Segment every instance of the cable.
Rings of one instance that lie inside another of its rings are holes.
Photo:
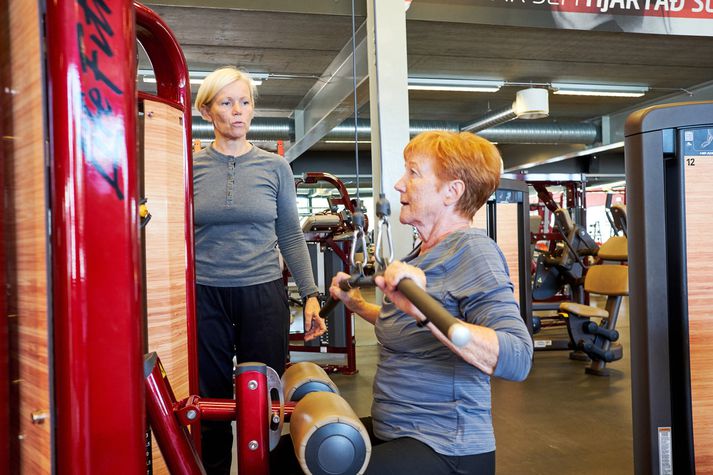
[[[358,137],[358,101],[356,73],[357,72],[356,59],[356,27],[355,0],[351,0],[352,44],[352,62],[353,84],[354,120],[355,173],[356,175],[356,202],[352,216],[352,220],[354,228],[350,252],[350,265],[358,269],[359,274],[363,274],[364,266],[367,260],[367,248],[364,229],[365,227],[365,220],[362,203],[360,197],[360,183],[359,160]],[[361,244],[362,257],[361,261],[356,261],[356,251]]]
[[[356,36],[355,13],[355,0],[351,0],[351,7],[352,37],[352,58],[353,80],[353,91],[354,113],[354,135],[355,157],[356,187],[356,200],[357,208],[361,208],[360,191],[359,155],[358,134],[358,99],[357,95],[356,64]],[[356,212],[361,212],[361,209],[357,209]]]

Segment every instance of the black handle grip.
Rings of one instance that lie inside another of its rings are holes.
[[[411,279],[402,279],[397,286],[398,290],[402,293],[456,346],[461,347],[468,343],[471,336],[470,332],[466,326],[459,320],[453,316],[435,299],[422,289]]]
[[[341,281],[340,284],[340,288],[347,293],[350,289],[360,287],[371,287],[375,286],[374,279],[375,276],[357,275],[353,275],[350,279]],[[340,301],[335,299],[330,295],[328,299],[322,307],[319,314],[320,317],[325,318],[336,308]]]
[[[611,330],[600,326],[595,323],[590,321],[585,327],[585,332],[596,335],[600,335],[609,340],[613,342],[617,341],[619,338],[619,332],[616,330]]]
[[[413,280],[406,278],[401,280],[397,286],[398,290],[422,312],[454,345],[461,347],[467,344],[471,337],[470,331],[462,322],[453,316],[435,299],[417,285]],[[348,280],[340,281],[340,288],[345,291],[358,287],[374,286],[374,276],[355,275]],[[320,317],[324,318],[335,309],[339,301],[330,296],[320,312]]]
[[[326,302],[321,308],[319,314],[320,318],[325,318],[340,304],[340,300],[335,299],[330,295]]]
[[[601,360],[606,362],[610,362],[614,360],[614,353],[609,350],[604,350],[590,342],[583,343],[581,341],[579,347],[593,359]]]

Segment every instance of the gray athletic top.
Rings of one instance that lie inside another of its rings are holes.
[[[390,303],[384,303],[375,325],[380,355],[373,387],[374,397],[372,412],[375,435],[385,441],[405,436],[418,439],[443,455],[458,456],[481,454],[496,450],[492,423],[490,377],[464,361],[435,338],[427,328],[419,328],[413,318],[403,313]],[[519,312],[505,259],[497,245],[481,230],[473,228],[452,233],[426,254],[419,256],[417,249],[403,260],[422,269],[427,277],[427,291],[453,315],[467,322],[495,329],[499,343],[499,357],[493,376],[516,381],[524,380],[529,373],[533,351],[532,340]]]
[[[286,262],[302,296],[319,291],[314,281],[304,236],[301,230],[296,205],[296,196],[293,175],[289,165],[284,158],[253,146],[249,152],[240,156],[230,156],[219,153],[211,145],[195,154],[193,163],[194,195],[196,283],[218,287],[243,287],[273,281],[281,277],[277,245]]]

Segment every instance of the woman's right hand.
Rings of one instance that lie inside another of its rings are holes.
[[[338,272],[332,279],[329,289],[330,295],[335,299],[342,301],[349,310],[355,313],[359,313],[362,308],[365,301],[359,289],[357,288],[350,289],[349,291],[344,291],[339,287],[340,282],[349,280],[351,276],[343,272]]]

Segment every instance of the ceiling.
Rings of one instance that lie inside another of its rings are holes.
[[[592,97],[549,95],[550,117],[545,121],[568,122],[591,121],[600,125],[602,117],[626,117],[626,111],[663,99],[706,100],[713,71],[713,37],[672,36],[601,31],[561,30],[547,28],[483,25],[461,15],[464,0],[414,1],[407,17],[408,69],[411,77],[473,77],[506,80],[506,86],[496,93],[409,91],[410,120],[429,120],[468,123],[491,111],[509,107],[518,91],[528,84],[545,85],[555,82],[647,85],[651,90],[642,98]],[[236,65],[251,72],[271,74],[259,88],[256,117],[289,118],[303,98],[322,77],[325,70],[342,48],[350,42],[352,32],[351,3],[343,0],[296,2],[292,0],[194,1],[146,2],[172,29],[183,49],[190,70],[209,71],[224,65]],[[584,149],[585,145],[500,145],[508,168],[508,156],[512,165],[563,155]],[[364,0],[357,2],[356,26],[365,21]],[[151,68],[146,57],[141,56],[139,68]],[[434,6],[439,9],[438,19],[428,19]],[[614,140],[606,130],[601,140],[605,143]],[[360,117],[368,117],[367,106],[360,109]],[[322,144],[312,148],[319,151],[331,148]],[[427,3],[431,10],[419,9],[419,3]],[[620,118],[615,127],[621,128]]]

